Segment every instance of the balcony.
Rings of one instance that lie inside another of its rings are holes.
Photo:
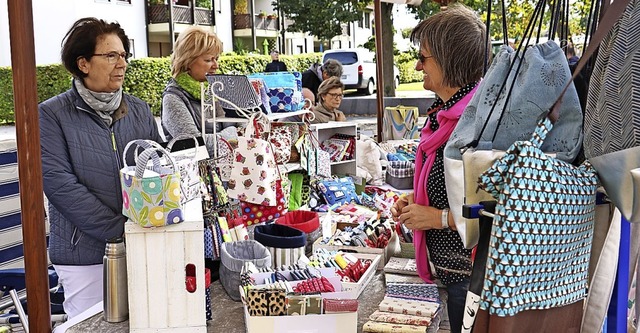
[[[190,6],[174,5],[173,8],[173,23],[194,24],[211,26],[213,25],[212,14],[213,16],[212,10],[196,7],[193,11]],[[162,23],[169,23],[169,5],[150,5],[148,8],[149,24]]]
[[[251,14],[234,14],[234,29],[238,30],[245,29],[251,29],[253,25],[257,29],[275,31],[279,31],[279,22],[278,18],[271,18],[267,16],[254,15],[253,20],[251,20]]]

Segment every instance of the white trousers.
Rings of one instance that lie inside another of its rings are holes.
[[[65,299],[63,303],[63,307],[69,319],[83,312],[103,300],[103,264],[85,266],[71,265],[54,265],[54,268],[58,275],[59,279],[59,283],[63,286]]]

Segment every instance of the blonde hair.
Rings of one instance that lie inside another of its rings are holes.
[[[187,72],[192,62],[197,58],[205,54],[212,54],[217,57],[222,52],[222,43],[216,34],[203,27],[195,26],[190,26],[179,34],[174,46],[174,51],[171,57],[172,77],[177,77],[180,73]]]

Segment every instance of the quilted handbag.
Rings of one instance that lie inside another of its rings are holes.
[[[215,92],[216,96],[220,97],[219,102],[222,108],[226,110],[234,110],[233,112],[239,108],[249,114],[262,110],[263,103],[260,97],[255,91],[247,76],[241,75],[216,74],[207,76],[210,86]],[[235,104],[235,106],[227,102],[229,101]],[[234,114],[229,115],[234,117]],[[264,107],[269,107],[265,105]]]
[[[136,166],[128,166],[126,162],[127,151],[130,146],[129,143],[123,153],[124,168],[120,170],[120,178],[122,190],[123,206],[122,213],[132,221],[143,227],[158,227],[183,222],[182,195],[180,180],[180,173],[174,160],[165,149],[157,147],[146,149],[136,157]],[[163,166],[160,160],[160,155],[168,161],[167,166]],[[151,159],[154,165],[147,167],[147,163]]]
[[[595,213],[595,204],[598,179],[595,171],[588,162],[578,167],[547,155],[540,149],[547,134],[553,127],[551,120],[545,116],[539,123],[529,141],[516,141],[493,166],[481,175],[480,186],[497,200],[491,235],[480,308],[500,317],[513,316],[523,310],[540,310],[565,306],[583,300],[586,296],[589,263]]]
[[[261,79],[264,81],[267,88],[267,94],[269,97],[270,110],[272,113],[281,112],[288,112],[300,110],[304,104],[301,93],[302,89],[301,74],[298,72],[273,72],[271,73],[256,73],[249,75],[249,79]]]

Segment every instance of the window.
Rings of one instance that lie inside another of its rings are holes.
[[[339,52],[334,52],[326,53],[324,56],[323,62],[329,59],[334,59],[340,62],[343,66],[355,64],[358,60],[358,56],[357,53],[348,51],[337,51]],[[340,44],[337,48],[337,49],[341,48],[341,46],[341,41],[338,41]]]
[[[359,28],[363,28],[363,25],[364,15],[360,18],[360,21],[359,19],[357,25]]]
[[[369,12],[365,12],[364,15],[364,20],[365,28],[367,28],[367,29],[371,27],[371,19],[370,14]]]

